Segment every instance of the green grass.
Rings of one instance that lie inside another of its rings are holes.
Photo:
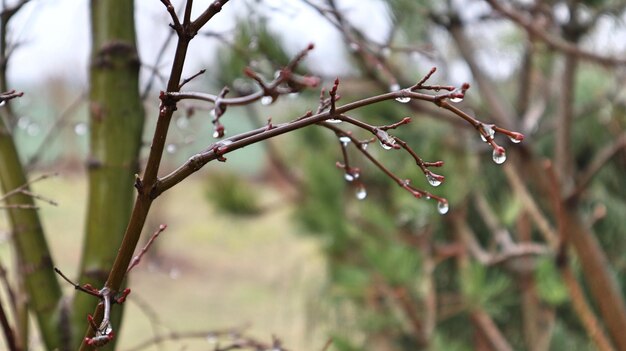
[[[145,260],[131,273],[130,286],[132,290],[127,307],[124,324],[119,335],[119,350],[124,350],[154,336],[153,328],[163,331],[172,330],[180,332],[217,329],[250,323],[249,334],[267,342],[275,334],[291,349],[319,349],[325,341],[323,336],[314,336],[305,313],[306,303],[323,279],[323,263],[315,242],[297,234],[295,226],[290,221],[290,209],[284,206],[253,218],[239,218],[220,214],[205,201],[202,175],[196,175],[157,200],[147,224],[150,233],[161,223],[168,223],[168,228],[159,238],[150,258]],[[86,183],[83,177],[71,174],[61,176],[36,184],[35,191],[58,202],[58,207],[41,204],[41,214],[56,265],[69,276],[74,276],[79,261],[86,194]],[[153,347],[145,350],[168,350],[173,349],[202,350],[211,349],[207,340],[179,340],[159,348]],[[275,203],[280,195],[263,189],[262,202]],[[0,246],[1,259],[5,265],[10,261],[7,241]],[[132,300],[146,302],[158,317],[151,317]],[[0,231],[7,229],[6,219],[0,217]],[[66,293],[70,295],[74,291],[68,285]]]

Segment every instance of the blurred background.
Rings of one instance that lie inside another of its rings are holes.
[[[508,161],[502,166],[492,162],[492,150],[468,123],[431,103],[389,101],[361,108],[350,115],[374,125],[392,124],[410,115],[412,123],[392,131],[425,160],[446,162],[437,172],[447,180],[434,188],[407,154],[371,145],[371,153],[401,178],[449,201],[449,213],[440,215],[435,201],[412,196],[349,146],[351,166],[360,168],[358,179],[347,180],[335,162],[344,162],[337,135],[323,128],[311,127],[230,153],[225,163],[212,163],[155,201],[146,226],[146,237],[164,222],[168,227],[130,278],[132,289],[117,347],[124,351],[156,336],[167,340],[144,349],[211,349],[216,341],[210,330],[243,326],[256,338],[268,340],[275,334],[289,350],[321,350],[330,337],[335,350],[574,350],[619,349],[622,345],[590,282],[583,244],[569,244],[573,226],[578,227],[598,246],[605,271],[622,301],[626,287],[626,239],[622,221],[626,210],[626,94],[624,90],[626,47],[625,5],[620,1],[433,1],[397,0],[377,1],[252,0],[229,2],[191,44],[183,76],[190,76],[204,68],[208,70],[183,89],[216,94],[227,85],[233,97],[248,94],[260,88],[241,73],[249,66],[269,79],[308,43],[316,44],[297,72],[321,77],[326,90],[338,76],[341,104],[413,85],[435,66],[438,70],[427,83],[458,87],[465,82],[472,84],[463,101],[454,104],[482,122],[525,134],[522,145],[497,132],[495,138],[507,151]],[[88,0],[32,1],[25,4],[5,29],[11,55],[7,70],[8,86],[26,94],[11,103],[17,117],[11,128],[22,162],[32,174],[58,174],[34,185],[35,192],[56,201],[59,206],[41,205],[40,213],[56,266],[71,276],[79,264],[87,197],[85,170],[90,132],[87,92],[90,42]],[[146,117],[141,154],[145,162],[158,112],[158,92],[165,87],[176,43],[162,2],[142,0],[134,4],[140,67],[140,89]],[[318,107],[320,91],[316,88],[243,107],[230,107],[222,119],[228,137],[272,122],[288,122]],[[163,174],[214,142],[210,103],[182,103],[174,116],[166,146]],[[0,254],[5,265],[12,260],[7,219],[0,215]],[[194,1],[194,18],[211,2]],[[347,126],[362,140],[370,137],[364,132]],[[186,331],[200,331],[192,338],[181,337]],[[364,187],[368,196],[358,200]]]

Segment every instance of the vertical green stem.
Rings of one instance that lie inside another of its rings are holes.
[[[134,174],[138,172],[138,156],[141,145],[144,120],[144,112],[139,93],[138,79],[139,75],[139,62],[136,45],[133,1],[119,0],[100,1],[91,0],[91,18],[92,46],[90,73],[90,152],[87,163],[88,173],[88,203],[83,252],[78,281],[82,284],[89,283],[96,287],[104,286],[109,270],[113,263],[131,213],[132,206]],[[73,314],[74,345],[78,346],[82,339],[87,314],[92,312],[98,301],[91,296],[78,293],[74,299]],[[121,308],[115,308],[111,322],[118,326],[121,319]]]

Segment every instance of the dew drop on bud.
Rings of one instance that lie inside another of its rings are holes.
[[[177,146],[174,144],[168,144],[166,147],[166,152],[170,154],[174,154],[177,150]]]
[[[355,176],[353,174],[349,173],[345,173],[344,175],[344,179],[349,182],[352,182],[355,178]]]
[[[497,164],[503,164],[506,160],[506,154],[503,148],[495,148],[493,151],[492,157],[493,161]]]
[[[266,95],[261,98],[261,104],[265,106],[272,104],[274,102],[274,98],[272,96]]]
[[[488,136],[489,134],[489,139],[493,139],[495,135],[494,125],[492,124],[486,124],[482,123],[480,127]],[[488,141],[482,133],[480,135],[482,140],[485,142],[489,142]]]
[[[514,132],[513,131],[511,135],[509,135],[509,137],[510,141],[517,144],[518,143],[519,143],[524,139],[524,135],[520,133]]]
[[[79,136],[82,136],[86,134],[88,130],[86,123],[82,122],[81,122],[74,124],[74,133]]]
[[[392,149],[394,144],[396,143],[395,139],[389,135],[386,131],[379,129],[378,129],[376,133],[377,136],[379,140],[379,143],[383,149],[388,150]]]
[[[362,185],[357,186],[356,197],[358,200],[362,200],[366,198],[367,194],[367,192],[364,186]]]
[[[449,206],[448,202],[444,200],[440,200],[437,205],[437,210],[441,215],[446,214],[449,210]]]
[[[443,182],[438,178],[429,173],[426,175],[428,182],[431,184],[429,185],[436,187],[438,186]]]

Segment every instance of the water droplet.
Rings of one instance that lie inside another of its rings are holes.
[[[189,119],[183,115],[176,120],[176,126],[180,129],[187,129],[189,125]],[[214,115],[214,110],[212,110],[212,114]]]
[[[500,148],[500,149],[497,148],[493,150],[492,158],[495,163],[498,164],[503,164],[506,160],[506,154],[504,150],[505,149]]]
[[[332,124],[338,124],[342,122],[342,120],[338,119],[328,119],[326,120],[325,121]]]
[[[389,135],[386,131],[379,129],[378,129],[376,133],[377,138],[378,136],[379,143],[383,149],[388,150],[392,149],[396,142],[394,138]]]
[[[397,101],[401,103],[407,103],[411,101],[411,98],[409,97],[399,97],[395,99]]]
[[[358,200],[362,200],[366,198],[367,196],[367,192],[364,186],[362,185],[357,186],[356,197]]]
[[[79,136],[82,136],[86,134],[88,130],[86,123],[82,122],[81,122],[74,124],[74,133]]]
[[[441,215],[446,214],[449,210],[449,206],[448,202],[444,200],[440,200],[437,205],[437,210]]]
[[[6,100],[1,100],[0,102],[0,106],[4,106],[6,104]]]
[[[365,151],[366,150],[367,150],[369,143],[362,143],[361,145],[361,149]]]
[[[40,128],[38,124],[33,122],[31,123],[30,123],[26,129],[26,133],[30,136],[36,136],[39,134],[40,130]]]
[[[212,135],[214,139],[215,138],[220,138],[224,135],[222,134],[217,130],[215,130]]]
[[[389,91],[392,92],[399,91],[400,89],[400,85],[396,83],[393,84],[389,86]]]
[[[463,99],[464,98],[456,96],[458,97],[451,97],[449,100],[454,103],[459,103],[463,101]]]
[[[27,129],[31,122],[29,117],[24,116],[19,118],[17,124],[18,128],[22,129],[23,130]]]
[[[353,174],[349,173],[345,173],[344,175],[344,179],[349,182],[352,182],[355,178],[355,176]]]
[[[494,125],[492,124],[484,124],[484,123],[480,125],[480,127],[490,138],[489,137],[490,140],[494,138],[495,134]],[[480,135],[482,140],[485,142],[488,142],[487,138],[481,133]]]
[[[169,272],[169,277],[173,280],[175,280],[179,278],[181,274],[180,270],[178,268],[174,267]]]
[[[345,146],[347,146],[351,141],[350,137],[344,135],[344,136],[339,137],[339,141]]]
[[[166,152],[170,154],[174,154],[177,150],[177,148],[176,144],[175,144],[171,143],[173,144],[168,144],[166,147]]]
[[[289,93],[288,96],[290,99],[294,99],[298,98],[300,93],[296,92],[291,92],[293,93]]]
[[[510,136],[509,135],[509,139],[512,143],[516,143],[516,144],[521,142],[523,140]]]
[[[359,50],[360,48],[359,44],[355,43],[356,42],[351,42],[349,45],[350,51],[355,52]]]
[[[272,96],[266,95],[261,98],[261,104],[265,106],[272,104],[274,102],[274,98]]]
[[[430,185],[435,187],[439,186],[442,182],[439,178],[430,173],[429,172],[426,176],[428,181],[430,184]]]
[[[274,74],[274,78],[276,79],[280,77],[281,73],[281,71],[280,70],[276,70]]]

